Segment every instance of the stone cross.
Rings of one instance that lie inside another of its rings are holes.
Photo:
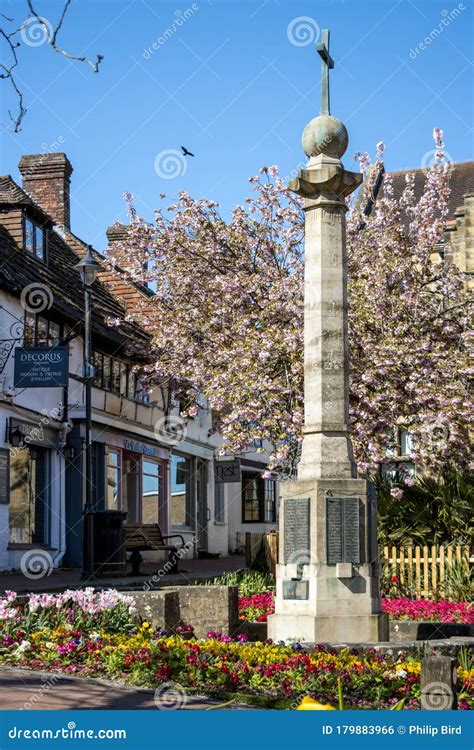
[[[321,96],[321,110],[320,114],[325,115],[330,115],[329,78],[329,70],[334,68],[334,62],[329,53],[329,30],[326,29],[321,31],[321,42],[316,45],[316,49],[322,60]]]

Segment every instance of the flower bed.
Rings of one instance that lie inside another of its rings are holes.
[[[446,600],[435,601],[425,600],[393,599],[382,599],[382,610],[388,613],[391,619],[400,620],[409,620],[413,621],[474,624],[474,605],[461,602],[453,602]]]
[[[418,708],[420,662],[416,659],[399,659],[379,654],[372,650],[360,654],[346,649],[338,653],[321,647],[313,653],[306,653],[300,644],[247,643],[243,635],[235,641],[216,632],[209,632],[207,640],[198,641],[189,637],[193,630],[189,625],[182,631],[186,637],[166,634],[137,619],[131,598],[111,591],[96,594],[89,588],[84,592],[68,592],[58,595],[31,595],[27,604],[19,605],[13,593],[0,602],[0,663],[91,677],[112,678],[127,684],[153,687],[171,681],[181,684],[186,689],[213,693],[246,695],[251,700],[264,700],[273,707],[296,707],[303,695],[310,695],[321,702],[337,704],[337,681],[340,676],[345,706],[360,708],[388,708],[404,697],[407,708]],[[474,671],[460,668],[458,673],[463,689],[460,708],[474,707],[474,700],[468,696],[474,682]]]
[[[393,599],[385,598],[382,601],[382,610],[388,613],[391,619],[400,620],[408,620],[424,622],[432,621],[436,622],[474,624],[474,605],[463,602],[453,602],[446,600],[435,601],[425,600]],[[264,594],[239,597],[239,617],[243,620],[261,622],[267,622],[267,616],[274,613],[274,595],[271,590]]]
[[[251,596],[241,596],[238,603],[240,619],[252,622],[266,622],[268,615],[273,614],[274,610],[274,595],[271,590],[263,594],[255,594]]]

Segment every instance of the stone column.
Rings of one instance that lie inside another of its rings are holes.
[[[349,428],[347,277],[345,222],[345,198],[362,183],[362,175],[345,170],[340,160],[348,145],[347,129],[337,118],[324,114],[310,121],[303,134],[303,147],[310,160],[289,187],[304,198],[305,226],[304,375],[305,418],[301,460],[298,466],[297,480],[282,484],[280,511],[280,559],[277,568],[277,586],[275,614],[269,618],[269,636],[275,640],[294,638],[310,642],[371,642],[388,639],[387,618],[380,613],[378,569],[376,558],[376,522],[374,505],[368,500],[366,480],[356,478]]]

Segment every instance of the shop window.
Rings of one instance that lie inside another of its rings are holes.
[[[46,449],[34,446],[26,446],[22,448],[16,448],[10,452],[10,497],[9,520],[9,542],[15,544],[48,544],[49,508],[49,453]]]
[[[272,523],[276,522],[276,508],[277,504],[276,483],[275,479],[264,479],[259,475],[255,473],[244,473],[242,475],[242,514],[243,522],[259,522]]]
[[[23,244],[25,251],[42,261],[46,261],[47,243],[47,230],[25,216],[24,223]]]
[[[159,472],[160,466],[158,463],[147,460],[143,460],[142,465],[142,521],[145,523],[158,523],[159,517],[160,476]]]
[[[140,521],[139,495],[140,479],[140,462],[139,458],[132,454],[124,452],[123,457],[122,484],[122,510],[127,513],[126,522],[131,523],[136,523]]]
[[[214,506],[214,516],[215,522],[221,523],[225,523],[225,511],[224,488],[224,484],[220,483],[215,483]]]
[[[276,485],[276,480],[271,479],[264,480],[264,504],[265,522],[273,523],[276,522],[276,511],[277,499],[276,494],[277,490]]]
[[[243,474],[242,479],[243,522],[259,522],[262,520],[261,515],[261,494],[259,491],[259,486],[260,484],[258,475],[247,474]]]
[[[183,456],[173,455],[171,463],[171,526],[192,526],[192,502],[193,498],[192,473],[192,459]]]
[[[121,500],[120,495],[121,481],[120,472],[121,474],[120,457],[120,453],[114,450],[108,449],[107,458],[107,471],[106,504],[106,508],[112,510],[117,510],[121,508]]]

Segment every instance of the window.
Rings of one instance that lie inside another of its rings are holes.
[[[95,386],[143,403],[149,404],[149,395],[147,391],[141,384],[132,368],[132,365],[95,350],[92,355],[92,360],[95,370],[93,380]]]
[[[159,464],[148,460],[143,460],[142,467],[142,521],[145,523],[158,523],[159,515],[158,517],[160,483]]]
[[[260,507],[259,488],[258,475],[253,475],[243,474],[242,477],[243,514],[243,522],[258,522],[261,520]]]
[[[126,522],[131,523],[139,522],[140,518],[138,490],[139,492],[140,468],[140,459],[133,454],[124,452],[123,457],[122,492],[122,510],[127,512]]]
[[[49,528],[49,451],[44,448],[33,446],[26,446],[21,448],[16,448],[10,452],[10,499],[9,522],[9,543],[24,544],[47,544]]]
[[[171,526],[192,526],[193,479],[192,464],[192,459],[183,456],[173,455],[171,463]]]
[[[25,251],[36,257],[42,261],[46,261],[47,243],[47,231],[46,229],[30,219],[26,217],[24,219],[24,235],[23,242]]]
[[[121,503],[120,490],[121,486],[120,477],[121,470],[120,461],[120,453],[114,450],[108,449],[107,460],[107,476],[106,499],[106,509],[116,510],[121,508]]]
[[[276,480],[271,479],[264,480],[264,518],[265,522],[273,523],[276,522]]]
[[[243,522],[273,523],[276,522],[276,481],[273,479],[263,479],[258,473],[242,473],[242,504],[243,508],[242,513]]]
[[[25,317],[24,330],[24,346],[55,346],[59,345],[63,336],[63,330],[61,325],[38,315],[27,313]]]
[[[215,522],[220,523],[225,523],[225,508],[224,489],[225,485],[222,483],[215,483],[214,508],[214,518]]]
[[[394,429],[394,446],[386,452],[387,459],[380,465],[380,475],[394,482],[401,482],[416,475],[415,467],[411,459],[411,454],[413,451],[413,442],[409,430],[405,427],[398,427]]]

